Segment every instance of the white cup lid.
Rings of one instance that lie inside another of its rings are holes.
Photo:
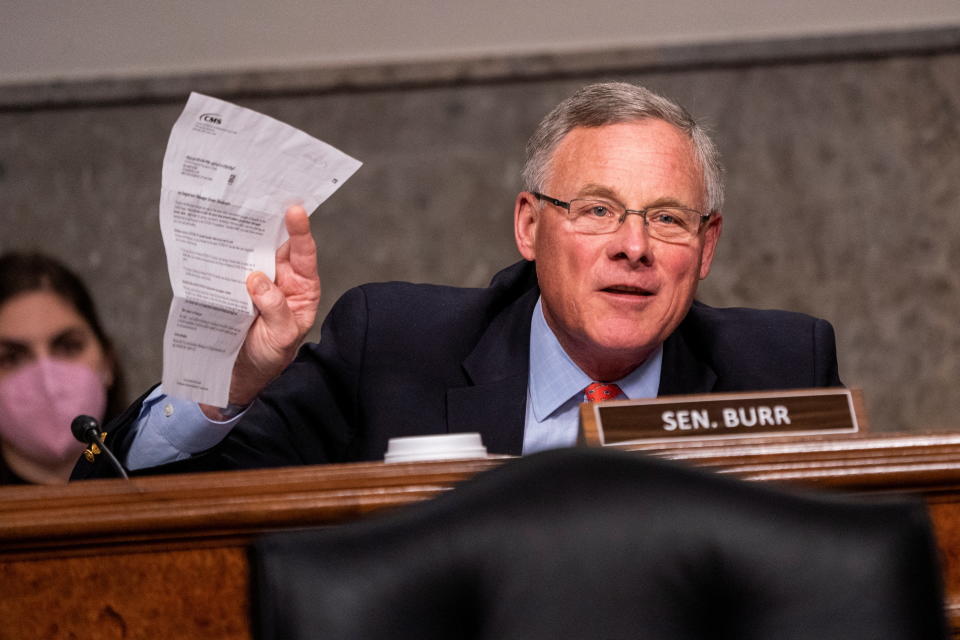
[[[479,458],[485,458],[487,454],[479,433],[457,433],[449,434],[390,438],[384,460],[388,463],[399,462]]]

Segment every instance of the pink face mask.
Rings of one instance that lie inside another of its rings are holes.
[[[55,464],[78,456],[85,447],[73,437],[70,426],[76,415],[86,414],[102,420],[106,404],[106,391],[100,376],[87,366],[48,358],[42,358],[27,365],[0,381],[0,437],[15,450],[37,462]]]

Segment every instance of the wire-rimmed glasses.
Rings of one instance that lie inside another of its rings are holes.
[[[692,241],[698,233],[703,222],[709,219],[710,215],[693,209],[675,206],[653,206],[639,210],[631,210],[616,202],[599,198],[576,199],[567,202],[536,192],[531,192],[535,197],[565,210],[575,232],[593,235],[608,234],[617,231],[629,214],[636,214],[643,218],[647,231],[651,237],[665,242],[682,243]]]

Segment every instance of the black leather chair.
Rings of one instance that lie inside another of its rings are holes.
[[[861,501],[809,495],[744,482],[634,454],[594,450],[562,450],[511,461],[432,500],[354,524],[321,530],[279,534],[263,538],[252,550],[255,633],[260,640],[454,638],[524,639],[587,638],[617,639],[924,640],[946,638],[940,575],[930,525],[922,502]]]

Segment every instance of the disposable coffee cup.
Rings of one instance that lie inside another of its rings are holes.
[[[384,460],[388,463],[422,461],[484,458],[488,456],[479,433],[458,433],[450,434],[390,438]]]

